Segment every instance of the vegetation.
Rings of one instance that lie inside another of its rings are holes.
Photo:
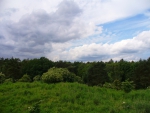
[[[129,93],[125,93],[121,90],[110,89],[97,86],[92,87],[84,84],[74,83],[64,83],[50,84],[39,82],[35,82],[29,83],[25,82],[7,83],[0,84],[0,102],[1,104],[0,109],[1,113],[150,113],[150,91],[149,89],[145,90],[133,90]]]
[[[41,80],[47,83],[51,83],[66,82],[77,82],[81,81],[81,78],[76,76],[75,74],[68,71],[68,69],[64,68],[54,68],[56,67],[49,69],[48,72],[44,73],[41,78],[43,79]]]
[[[25,74],[25,76],[24,74],[20,80],[19,78],[19,82],[31,82],[31,79],[29,75]]]
[[[129,81],[127,80],[124,82],[122,82],[122,89],[125,91],[123,92],[129,93],[133,88],[134,90],[134,86],[133,81]]]
[[[55,77],[58,77],[58,82],[66,81],[69,82],[79,81],[90,86],[105,86],[109,84],[111,84],[111,88],[117,89],[118,90],[122,89],[122,88],[121,84],[127,80],[129,81],[133,81],[134,86],[135,84],[135,89],[145,89],[150,86],[150,57],[146,60],[140,60],[136,62],[132,61],[126,61],[122,59],[119,61],[115,61],[111,60],[107,62],[101,62],[103,61],[97,62],[88,62],[86,63],[82,62],[78,62],[60,61],[54,62],[44,57],[42,57],[38,59],[23,59],[22,61],[18,58],[9,58],[11,59],[5,58],[0,58],[0,77],[1,83],[4,82],[4,79],[9,80],[13,80],[11,81],[15,82],[21,79],[22,80],[23,75],[28,75],[31,80],[28,81],[39,81],[44,74],[53,73],[53,77],[56,79]],[[69,73],[62,76],[62,75],[58,74],[57,70],[68,70],[63,72]],[[1,77],[4,73],[5,77]],[[55,66],[55,72],[54,70],[53,66],[54,68]],[[47,70],[52,70],[50,72]],[[52,72],[51,72],[53,69],[54,73]],[[48,75],[51,76],[52,79],[52,75]],[[43,80],[45,80],[44,77]]]
[[[56,69],[58,68],[54,69],[56,68],[52,68],[47,71],[49,72],[44,73],[42,76],[42,80],[47,83],[53,83],[62,82],[63,80],[63,74],[67,74],[65,75],[69,74],[69,72],[60,68]]]
[[[108,62],[86,62],[88,63],[80,62],[74,62],[60,61],[54,62],[44,57],[37,59],[25,59],[21,61],[19,58],[12,58],[8,59],[0,58],[0,102],[1,104],[0,109],[1,113],[21,113],[68,113],[72,112],[77,113],[95,113],[99,112],[110,113],[150,113],[150,101],[149,97],[150,95],[149,91],[150,87],[150,57],[146,60],[140,60],[136,62],[130,61],[132,62],[125,61],[122,59],[119,61],[115,61],[111,60]]]
[[[0,73],[0,84],[4,82],[5,80],[5,75],[2,73]]]
[[[41,76],[39,75],[38,75],[34,77],[33,80],[34,81],[40,81],[41,80]]]

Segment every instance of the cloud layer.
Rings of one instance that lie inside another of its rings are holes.
[[[53,13],[47,13],[46,11],[42,10],[35,11],[30,14],[27,14],[23,16],[22,17],[19,21],[14,23],[14,22],[7,21],[7,24],[2,24],[3,20],[1,23],[2,26],[0,28],[2,34],[1,39],[2,40],[1,44],[2,48],[8,48],[9,50],[8,46],[11,46],[11,51],[13,52],[9,55],[15,56],[34,57],[43,55],[44,56],[51,51],[52,48],[51,43],[63,43],[68,41],[86,37],[90,35],[91,34],[93,34],[96,27],[91,24],[87,25],[83,22],[81,21],[77,18],[81,13],[82,11],[75,2],[71,1],[64,1],[59,4],[57,11]],[[0,51],[3,57],[3,54],[5,56],[6,54],[1,51]],[[3,29],[5,30],[7,31],[3,31]]]
[[[76,60],[83,61],[104,60],[105,61],[111,59],[118,60],[122,58],[129,60],[138,60],[139,58],[143,58],[143,54],[150,55],[149,49],[150,49],[149,42],[150,44],[150,24],[150,19],[146,19],[146,24],[138,23],[137,27],[138,26],[142,25],[149,29],[142,31],[134,31],[137,33],[133,33],[135,37],[125,37],[128,39],[121,39],[115,42],[111,40],[115,40],[112,36],[117,34],[113,33],[109,33],[107,29],[103,29],[103,24],[106,23],[112,22],[140,14],[142,14],[149,18],[150,0],[141,0],[137,2],[137,0],[125,0],[93,0],[89,1],[77,0],[58,0],[54,1],[44,0],[40,1],[34,0],[33,1],[25,0],[27,1],[19,0],[12,1],[8,0],[1,0],[0,3],[0,12],[0,57],[18,57],[22,59],[25,58],[34,58],[38,57],[45,56],[53,60],[68,60],[72,61]],[[131,28],[131,25],[125,25],[126,27],[130,27],[130,29],[135,29],[135,27]],[[122,28],[123,30],[129,28]],[[120,26],[115,29],[119,28]]]
[[[138,35],[137,36],[132,38],[133,39],[128,39],[113,43],[114,44],[105,43],[107,44],[95,44],[97,43],[88,44],[73,48],[67,51],[65,51],[60,54],[60,58],[62,58],[62,56],[65,56],[64,59],[72,60],[87,61],[96,61],[100,60],[107,61],[111,59],[118,60],[122,59],[122,58],[126,60],[139,60],[140,56],[142,59],[142,54],[146,53],[149,54],[150,54],[149,50],[150,48],[150,31],[144,31]],[[58,56],[53,55],[56,57]]]

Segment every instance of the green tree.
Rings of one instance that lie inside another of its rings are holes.
[[[114,62],[110,61],[112,62],[108,61],[110,62],[106,63],[106,71],[109,77],[109,81],[112,82],[116,80],[117,80],[121,81],[122,79],[123,72],[120,68],[120,66],[118,62]]]
[[[122,58],[119,62],[113,62],[113,60],[111,60],[108,62],[106,62],[106,70],[110,80],[110,82],[112,82],[116,80],[120,80],[118,81],[122,82],[129,78],[131,81],[133,78],[133,77],[136,67],[136,63],[132,61],[133,62],[128,62],[123,60]]]
[[[47,72],[48,69],[52,67],[53,67],[54,63],[48,59],[44,57],[39,58],[41,59],[30,59],[32,60],[27,59],[22,61],[22,74],[26,74],[27,73],[30,77],[32,79],[37,75],[41,75],[46,72]]]
[[[0,83],[3,83],[5,80],[5,76],[1,71],[0,73]]]
[[[88,71],[92,66],[94,64],[90,63],[81,63],[78,65],[77,72],[77,76],[81,77],[83,82],[86,83],[88,82]]]
[[[21,60],[18,58],[13,58],[13,57],[10,59],[6,58],[8,59],[1,59],[2,61],[1,60],[2,64],[0,65],[1,71],[2,72],[5,74],[6,78],[13,78],[14,80],[17,79],[21,78]]]
[[[94,86],[95,85],[102,85],[106,82],[108,82],[109,78],[105,69],[105,63],[103,62],[97,62],[96,64],[95,62],[91,68],[89,68],[88,73],[88,85]]]
[[[55,67],[60,68],[67,68],[73,65],[71,64],[73,63],[69,62],[60,60],[60,61],[55,62]]]
[[[135,84],[135,88],[138,89],[143,89],[144,87],[144,89],[148,87],[149,85],[150,87],[150,58],[146,59],[148,60],[140,60],[137,65],[137,69],[136,67],[135,72],[133,80]]]

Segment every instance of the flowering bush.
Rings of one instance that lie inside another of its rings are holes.
[[[51,83],[64,82],[72,82],[77,81],[75,82],[80,82],[83,80],[79,79],[81,78],[72,73],[67,70],[69,69],[63,68],[56,68],[54,67],[50,69],[49,68],[48,72],[44,73],[41,78],[42,80],[43,81],[47,83]]]

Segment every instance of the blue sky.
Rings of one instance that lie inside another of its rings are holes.
[[[143,14],[140,14],[136,15],[132,17],[124,18],[126,19],[116,20],[116,21],[104,24],[102,24],[104,30],[105,30],[107,31],[103,33],[106,34],[110,32],[113,34],[117,35],[114,38],[117,40],[112,40],[113,42],[123,40],[121,39],[131,38],[135,36],[139,33],[143,31],[149,30],[150,28],[148,25],[149,25],[150,19],[150,18],[146,16]]]
[[[136,61],[140,59],[147,59],[150,55],[150,0],[94,0],[31,0],[12,0],[0,0],[0,57],[10,58],[11,57],[16,57],[21,59],[32,58],[38,58],[43,56],[55,61],[59,60],[76,61],[107,61],[111,59],[116,60],[124,59],[130,61]]]

